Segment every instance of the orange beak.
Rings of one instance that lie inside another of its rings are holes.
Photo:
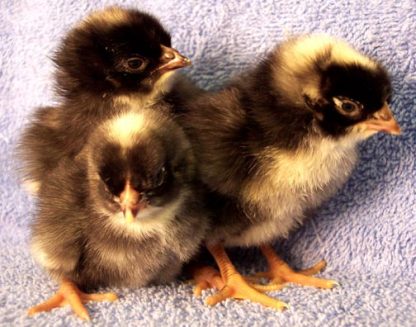
[[[161,65],[156,69],[156,71],[163,72],[165,72],[181,68],[186,66],[191,65],[191,60],[188,58],[184,56],[175,49],[171,48],[161,45],[162,50],[162,54],[160,58]]]
[[[369,119],[363,122],[363,123],[368,130],[379,132],[385,132],[394,135],[399,135],[401,132],[400,126],[395,119],[387,103],[386,102],[382,108],[379,111],[375,112],[373,116]]]
[[[123,214],[125,218],[127,223],[132,223],[136,217],[139,211],[140,207],[140,196],[139,192],[138,192],[131,187],[130,182],[127,182],[124,190],[123,191],[120,195],[120,202],[123,212]]]

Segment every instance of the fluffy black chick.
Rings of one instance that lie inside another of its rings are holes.
[[[117,113],[118,104],[134,104],[133,107],[150,106],[163,100],[164,94],[171,91],[172,77],[175,70],[190,64],[190,60],[171,47],[171,36],[155,17],[137,10],[111,7],[91,14],[69,31],[62,41],[54,57],[56,68],[56,91],[60,98],[60,103],[57,107],[42,108],[35,112],[32,122],[24,132],[20,146],[24,164],[24,177],[26,181],[38,187],[44,175],[57,165],[61,157],[73,157],[78,154],[85,142],[92,127],[101,121]],[[50,125],[53,120],[53,129]]]
[[[388,106],[392,91],[389,77],[384,68],[377,62],[361,54],[342,41],[319,35],[297,37],[281,44],[273,51],[255,68],[233,82],[219,93],[204,95],[188,104],[188,111],[182,115],[181,120],[193,142],[200,171],[200,178],[212,192],[211,208],[216,212],[215,219],[206,239],[207,244],[220,269],[222,280],[225,285],[217,295],[208,299],[208,303],[214,304],[228,297],[246,298],[280,309],[284,307],[283,303],[266,297],[253,289],[236,273],[223,248],[233,246],[260,246],[269,263],[270,271],[262,275],[277,283],[292,282],[324,288],[335,287],[336,282],[308,276],[321,270],[325,265],[323,261],[302,273],[296,273],[278,258],[269,243],[279,238],[285,237],[304,221],[306,211],[317,207],[343,184],[350,174],[357,160],[357,146],[359,142],[380,131],[399,135],[400,129]],[[201,281],[200,285],[216,284],[211,270],[200,272],[196,279]]]
[[[190,144],[181,128],[168,116],[152,108],[121,114],[100,124],[88,139],[87,143],[76,160],[65,158],[43,180],[39,194],[39,209],[32,227],[31,246],[34,259],[62,286],[57,294],[46,302],[30,309],[30,314],[51,309],[68,302],[76,314],[85,319],[90,318],[82,303],[89,300],[113,300],[117,297],[112,294],[88,294],[81,292],[103,286],[139,287],[154,283],[168,283],[179,273],[183,263],[189,260],[198,250],[206,230],[208,221],[202,208],[198,189],[195,185],[195,172],[194,159]]]

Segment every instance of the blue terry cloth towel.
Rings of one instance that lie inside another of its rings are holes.
[[[295,267],[307,267],[323,257],[328,261],[328,267],[322,276],[338,280],[342,286],[330,291],[294,286],[270,294],[290,304],[290,309],[282,313],[249,302],[228,300],[212,308],[205,305],[202,298],[193,298],[191,285],[178,282],[165,286],[153,286],[140,289],[112,289],[122,296],[117,303],[93,303],[87,305],[96,326],[411,326],[416,326],[416,285],[415,281],[416,247],[415,145],[416,141],[416,0],[349,0],[230,0],[224,1],[172,0],[109,1],[101,0],[80,1],[2,0],[0,4],[0,220],[0,326],[81,326],[85,324],[73,315],[68,307],[58,309],[29,318],[26,314],[27,308],[51,296],[58,286],[31,259],[28,247],[29,227],[35,211],[34,201],[20,186],[16,172],[17,162],[12,154],[22,129],[35,107],[57,103],[52,91],[53,64],[49,58],[67,30],[90,11],[116,4],[138,8],[156,15],[172,34],[174,46],[193,60],[193,66],[183,71],[202,87],[213,90],[218,89],[234,75],[242,72],[255,63],[277,43],[291,35],[313,32],[323,32],[345,39],[359,50],[381,61],[391,73],[394,89],[392,108],[403,130],[402,136],[377,135],[360,146],[361,160],[347,184],[287,240],[276,243],[276,249]],[[266,268],[258,250],[236,250],[229,251],[239,270],[246,273]]]

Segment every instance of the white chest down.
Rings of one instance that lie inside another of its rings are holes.
[[[311,144],[308,148],[292,152],[287,152],[276,149],[267,149],[261,155],[263,162],[267,162],[260,173],[247,184],[242,193],[243,200],[248,210],[257,216],[261,215],[260,223],[255,223],[238,236],[232,237],[226,241],[229,246],[253,246],[270,242],[281,237],[287,237],[291,230],[302,223],[306,210],[316,208],[325,200],[336,192],[349,177],[357,159],[356,143],[351,140],[340,141],[322,140],[322,139]]]

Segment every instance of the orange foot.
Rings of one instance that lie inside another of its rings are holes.
[[[220,274],[214,269],[209,267],[205,267],[198,269],[193,273],[196,281],[196,287],[194,291],[194,295],[200,295],[202,290],[209,287],[213,287],[219,290],[216,294],[207,298],[206,303],[211,306],[212,306],[228,298],[245,299],[258,303],[268,307],[274,308],[280,311],[287,308],[287,304],[281,301],[272,298],[266,295],[261,293],[261,291],[280,289],[282,287],[277,285],[263,287],[262,285],[251,285],[238,273],[225,252],[224,248],[219,245],[208,247],[208,248],[216,261],[218,266],[220,269]],[[257,287],[265,288],[261,290],[256,290]]]
[[[225,284],[221,277],[220,273],[215,269],[209,266],[205,266],[203,267],[197,267],[193,269],[192,273],[195,286],[194,289],[194,294],[197,298],[201,295],[202,291],[206,289],[213,288],[220,290],[225,286]],[[242,278],[244,278],[251,287],[260,292],[274,291],[282,289],[285,286],[282,284],[275,283],[267,285],[252,283],[260,278],[246,276]]]
[[[306,286],[311,286],[320,288],[329,289],[339,285],[336,281],[332,280],[318,278],[311,276],[318,273],[326,267],[326,263],[323,259],[313,266],[307,269],[296,272],[289,267],[280,257],[279,258],[271,246],[266,245],[261,247],[261,251],[267,260],[270,271],[258,273],[253,276],[254,278],[266,278],[271,281],[271,285],[276,284],[280,285],[283,283],[290,282]]]
[[[192,273],[195,285],[194,290],[194,295],[198,298],[204,289],[214,288],[218,290],[222,289],[225,285],[221,277],[221,276],[217,270],[213,268],[208,266],[198,267],[193,269]]]
[[[89,301],[113,301],[117,300],[117,296],[113,293],[93,294],[88,294],[81,292],[73,282],[67,279],[63,279],[60,288],[57,293],[50,298],[44,302],[33,307],[32,307],[27,311],[30,316],[40,312],[49,311],[55,308],[60,307],[67,305],[70,305],[74,313],[82,319],[86,320],[90,320],[90,318],[87,310],[83,304]]]

